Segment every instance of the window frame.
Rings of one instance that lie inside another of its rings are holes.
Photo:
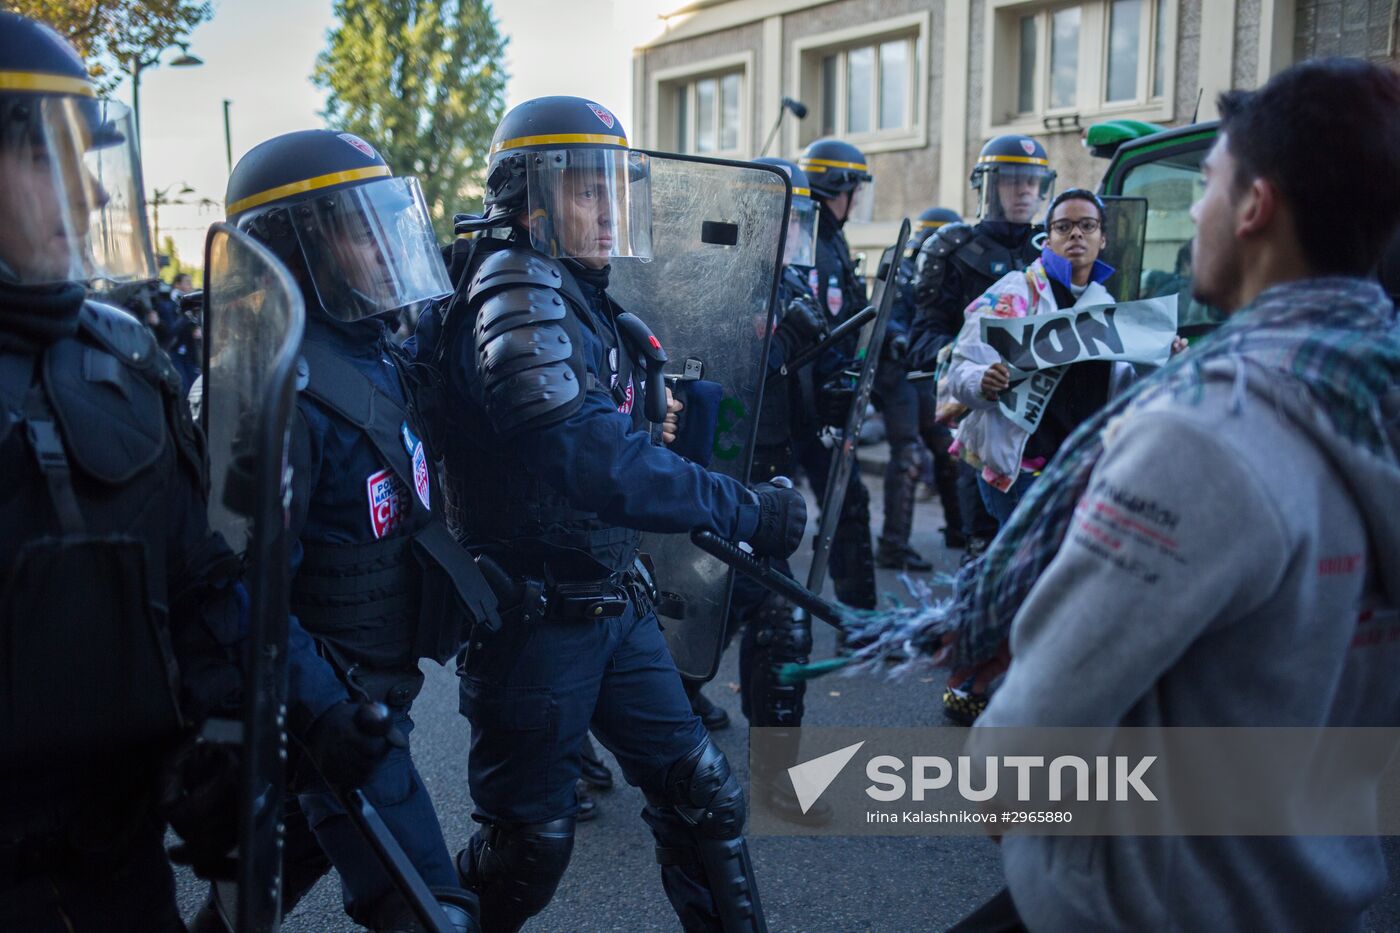
[[[687,96],[689,154],[712,158],[745,160],[751,156],[753,137],[755,55],[751,50],[652,72],[649,78],[648,117],[644,141],[635,141],[634,145],[659,150],[681,152],[677,131],[678,108],[675,103],[677,93],[683,88]],[[694,151],[698,126],[697,85],[704,80],[715,79],[715,130],[717,143],[722,139],[723,113],[723,78],[735,74],[739,77],[739,108],[736,147],[699,153]]]
[[[821,135],[825,100],[822,77],[823,60],[836,54],[836,135],[869,153],[926,147],[928,143],[928,116],[930,89],[929,35],[932,27],[930,10],[885,19],[854,27],[798,38],[789,43],[790,83],[812,107],[817,120],[789,121],[784,138],[785,151],[797,151]],[[880,47],[887,42],[906,41],[907,61],[903,126],[893,129],[879,129],[881,88]],[[848,133],[848,53],[861,48],[873,48],[870,102],[870,132]]]
[[[1129,118],[1165,122],[1174,118],[1175,99],[1177,23],[1179,0],[1142,0],[1135,96],[1132,100],[1107,101],[1112,0],[1081,0],[1077,2],[1034,0],[987,0],[986,27],[993,40],[984,64],[983,131],[985,136],[1013,133],[1040,134],[1077,131],[1099,119]],[[1080,9],[1076,103],[1068,107],[1049,107],[1051,72],[1051,18],[1055,12],[1073,7]],[[1036,54],[1032,112],[1019,112],[1021,23],[1027,15],[1036,18]],[[1163,11],[1163,87],[1160,97],[1151,95],[1156,59],[1159,6]]]

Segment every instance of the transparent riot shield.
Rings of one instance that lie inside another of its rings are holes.
[[[1104,233],[1106,238],[1106,245],[1099,258],[1117,271],[1104,285],[1118,302],[1132,301],[1142,297],[1141,292],[1147,222],[1148,203],[1147,198],[1104,196],[1103,200],[1105,211]]]
[[[653,260],[617,260],[612,265],[608,295],[651,327],[669,356],[667,375],[674,383],[705,382],[718,385],[718,417],[708,452],[708,468],[747,483],[754,446],[765,365],[772,331],[775,289],[781,273],[790,187],[786,174],[772,166],[715,160],[664,153],[650,153]],[[661,598],[658,606],[673,657],[683,676],[709,679],[718,666],[732,582],[731,567],[696,548],[687,535],[647,534],[641,549],[651,557]]]
[[[305,323],[302,295],[286,270],[268,250],[231,226],[219,222],[208,231],[205,260],[205,362],[201,416],[208,439],[211,477],[210,523],[245,560],[245,583],[250,598],[241,740],[240,818],[236,918],[238,931],[275,931],[280,923],[281,802],[286,749],[285,714],[287,674],[288,578],[287,512],[290,496],[290,476],[287,464],[290,420],[294,404],[296,359]]]
[[[807,589],[819,595],[825,583],[833,543],[856,458],[856,449],[874,386],[889,321],[893,314],[897,288],[895,280],[898,273],[897,255],[910,234],[910,221],[906,218],[902,223],[896,243],[887,249],[879,269],[881,276],[874,285],[873,300],[877,311],[874,320],[863,334],[856,356],[859,368],[854,395],[844,428],[830,462],[825,499],[822,504],[816,545],[807,580]]]

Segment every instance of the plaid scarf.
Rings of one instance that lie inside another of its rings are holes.
[[[1247,362],[1301,383],[1337,434],[1356,445],[1393,460],[1396,455],[1381,425],[1380,397],[1400,381],[1400,332],[1396,328],[1396,312],[1378,283],[1356,279],[1326,278],[1287,283],[1268,289],[1204,341],[1116,399],[1072,433],[980,561],[962,569],[954,585],[953,613],[958,629],[956,654],[959,664],[977,664],[991,658],[1008,635],[1014,616],[1062,544],[1074,511],[1103,452],[1106,425],[1129,408],[1166,395],[1198,401],[1203,391],[1207,364],[1220,359],[1234,363],[1236,409],[1243,404]]]
[[[926,656],[936,651],[953,631],[951,659],[941,650],[937,662],[952,661],[954,668],[981,664],[995,656],[1009,635],[1013,618],[1063,543],[1075,509],[1104,450],[1105,427],[1131,408],[1165,396],[1199,402],[1207,379],[1218,379],[1221,368],[1233,375],[1235,411],[1244,405],[1248,369],[1252,366],[1301,386],[1333,431],[1343,439],[1391,462],[1397,462],[1397,442],[1387,435],[1381,399],[1400,384],[1400,331],[1394,306],[1376,282],[1352,278],[1314,278],[1271,287],[1203,341],[1121,395],[1072,433],[980,560],[963,567],[953,579],[953,595],[947,600],[932,602],[923,590],[923,607],[865,614],[851,625],[866,642],[849,671],[879,669],[884,659],[911,646]],[[1206,367],[1225,360],[1227,367]]]

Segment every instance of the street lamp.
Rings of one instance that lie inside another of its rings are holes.
[[[149,59],[143,60],[138,55],[132,62],[129,71],[132,77],[132,106],[136,130],[138,148],[141,141],[141,124],[139,94],[140,88],[140,75],[142,70],[159,64],[159,56],[165,49],[159,49]],[[204,63],[202,59],[189,53],[186,43],[180,43],[181,54],[169,62],[171,67],[190,67],[199,66]]]

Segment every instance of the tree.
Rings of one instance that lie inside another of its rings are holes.
[[[330,33],[328,48],[318,57],[312,80],[329,94],[325,115],[329,122],[376,145],[395,173],[418,176],[439,237],[451,238],[453,213],[478,207],[490,140],[503,112],[506,74],[502,65],[506,41],[500,34],[487,0],[336,0],[334,9],[341,23]]]
[[[204,0],[0,0],[0,7],[47,23],[71,42],[88,63],[90,72],[104,92],[113,89],[133,61],[147,62],[164,49],[182,43],[192,29],[212,16],[212,5]]]

